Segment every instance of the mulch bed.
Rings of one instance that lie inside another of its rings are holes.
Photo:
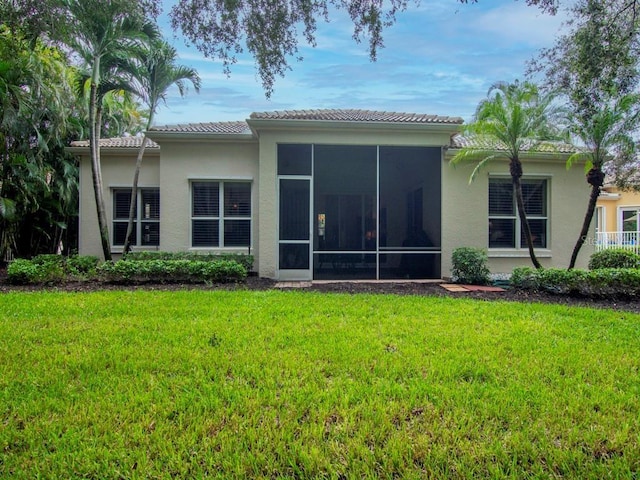
[[[442,297],[465,298],[488,301],[503,300],[508,301],[549,303],[573,306],[584,306],[640,313],[640,301],[636,299],[600,299],[596,300],[537,292],[529,292],[509,290],[502,292],[487,291],[483,289],[461,292],[450,292],[441,287],[439,283],[397,282],[336,282],[334,283],[314,283],[299,290],[306,291],[351,294],[361,293],[429,296]],[[0,271],[0,293],[12,291],[43,291],[87,292],[109,290],[145,290],[150,291],[209,290],[267,290],[277,288],[277,281],[251,276],[243,283],[228,283],[207,285],[201,284],[165,284],[117,285],[94,281],[82,282],[69,282],[54,286],[16,286],[7,284],[4,272]]]

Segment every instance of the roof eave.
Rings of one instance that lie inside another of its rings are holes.
[[[146,132],[147,136],[158,143],[164,140],[182,141],[203,140],[218,142],[230,142],[253,143],[257,141],[256,137],[250,133],[223,133],[201,132],[158,131],[151,130]]]
[[[101,154],[137,154],[139,151],[139,147],[126,147],[106,146],[102,146],[100,149]],[[65,151],[71,154],[76,155],[90,154],[90,146],[84,147],[70,146],[65,148]],[[145,156],[160,155],[160,147],[145,147]]]

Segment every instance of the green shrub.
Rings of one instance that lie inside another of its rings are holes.
[[[252,255],[236,253],[208,253],[186,252],[171,252],[149,251],[139,251],[137,252],[131,252],[127,254],[125,260],[132,261],[163,260],[184,260],[210,262],[227,261],[233,261],[243,265],[247,272],[251,271],[253,267],[254,259]]]
[[[35,264],[30,260],[24,259],[15,259],[8,265],[7,274],[8,282],[14,284],[29,284],[38,282],[39,266]]]
[[[97,270],[100,277],[109,282],[116,283],[142,283],[146,282],[177,283],[235,282],[244,280],[247,275],[246,267],[236,262],[227,260],[211,261],[176,260],[122,260],[115,262],[106,262],[100,265]]]
[[[488,257],[485,251],[481,249],[469,247],[460,247],[453,250],[452,258],[452,276],[454,281],[460,283],[477,284],[484,285],[489,283],[489,276],[490,272],[487,266]]]
[[[66,265],[67,272],[71,275],[76,276],[91,276],[95,275],[97,266],[99,262],[98,257],[92,256],[82,256],[74,255],[67,258]]]
[[[33,260],[17,259],[10,263],[7,269],[7,275],[9,283],[18,284],[26,284],[49,283],[58,282],[63,280],[65,275],[62,261],[55,259],[56,255],[35,257]]]
[[[621,248],[617,248],[613,249],[608,249],[597,252],[592,255],[589,262],[589,269],[593,270],[605,268],[640,268],[640,256],[633,251]]]
[[[576,269],[571,270],[559,269],[543,269],[537,270],[527,267],[522,267],[514,269],[511,279],[512,287],[522,290],[548,292],[548,293],[595,298],[635,298],[640,297],[640,269],[632,268],[603,268],[589,271]]]
[[[7,270],[8,282],[15,284],[29,284],[52,283],[60,282],[69,279],[86,278],[95,275],[95,271],[98,261],[98,257],[86,256],[78,256],[66,257],[59,255],[47,254],[37,256],[30,260],[24,259],[16,259],[9,266]]]

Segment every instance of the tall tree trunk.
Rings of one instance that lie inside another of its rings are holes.
[[[515,194],[518,213],[520,219],[521,227],[523,230],[527,244],[530,257],[533,264],[536,269],[541,269],[542,267],[535,254],[532,236],[525,209],[524,204],[521,181],[522,171],[522,165],[519,159],[512,159],[510,163],[510,171]]]
[[[138,151],[132,186],[131,197],[127,230],[123,250],[124,255],[128,254],[131,249],[131,243],[130,239],[132,233],[134,220],[137,201],[137,193],[139,177],[144,153],[148,139],[145,134],[142,143]],[[146,130],[147,130],[151,127],[153,119],[153,108],[150,112]]]
[[[98,222],[100,237],[104,258],[106,260],[112,260],[107,219],[103,193],[103,184],[101,172],[99,139],[100,140],[101,117],[98,105],[97,84],[97,80],[93,79],[91,83],[89,112],[90,144],[92,175]],[[100,64],[96,64],[93,69],[98,69]]]
[[[579,252],[586,240],[594,213],[601,188],[604,182],[605,175],[600,168],[594,167],[589,172],[587,175],[587,182],[592,186],[587,211],[585,215],[579,237],[574,247],[568,269],[573,269],[575,266]]]

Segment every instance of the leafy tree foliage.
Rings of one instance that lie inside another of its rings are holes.
[[[246,49],[253,57],[267,97],[272,93],[275,80],[278,76],[283,77],[290,66],[290,57],[300,60],[299,45],[301,37],[309,45],[316,47],[316,33],[319,20],[327,22],[337,12],[346,12],[353,23],[353,38],[356,42],[367,41],[370,59],[375,61],[379,49],[384,46],[383,31],[395,23],[398,14],[404,11],[411,4],[418,4],[420,0],[381,0],[377,1],[359,0],[238,0],[231,1],[214,0],[178,0],[171,11],[173,29],[180,32],[206,56],[222,60],[225,73],[229,74],[231,66],[237,61],[237,55]],[[556,13],[559,0],[527,0],[527,4],[537,6],[548,13]],[[462,3],[475,3],[479,0],[458,0]]]
[[[510,84],[506,83],[497,83],[490,88],[486,99],[482,100],[478,106],[473,121],[465,126],[465,133],[473,138],[472,146],[460,150],[452,160],[453,165],[465,161],[478,162],[471,175],[470,182],[474,179],[478,173],[488,162],[508,159],[518,213],[527,244],[532,263],[537,269],[541,267],[534,250],[531,231],[525,210],[521,182],[523,171],[521,156],[524,152],[535,151],[542,142],[561,138],[562,134],[558,127],[561,113],[553,103],[554,98],[553,94],[542,94],[536,85],[528,82],[515,82]]]
[[[77,125],[72,117],[73,97],[70,87],[73,70],[69,68],[64,56],[58,49],[47,46],[40,40],[28,40],[17,32],[9,30],[6,26],[0,26],[0,257],[9,258],[15,255],[55,250],[65,232],[70,217],[76,213],[77,174],[74,161],[64,153],[64,146]]]

